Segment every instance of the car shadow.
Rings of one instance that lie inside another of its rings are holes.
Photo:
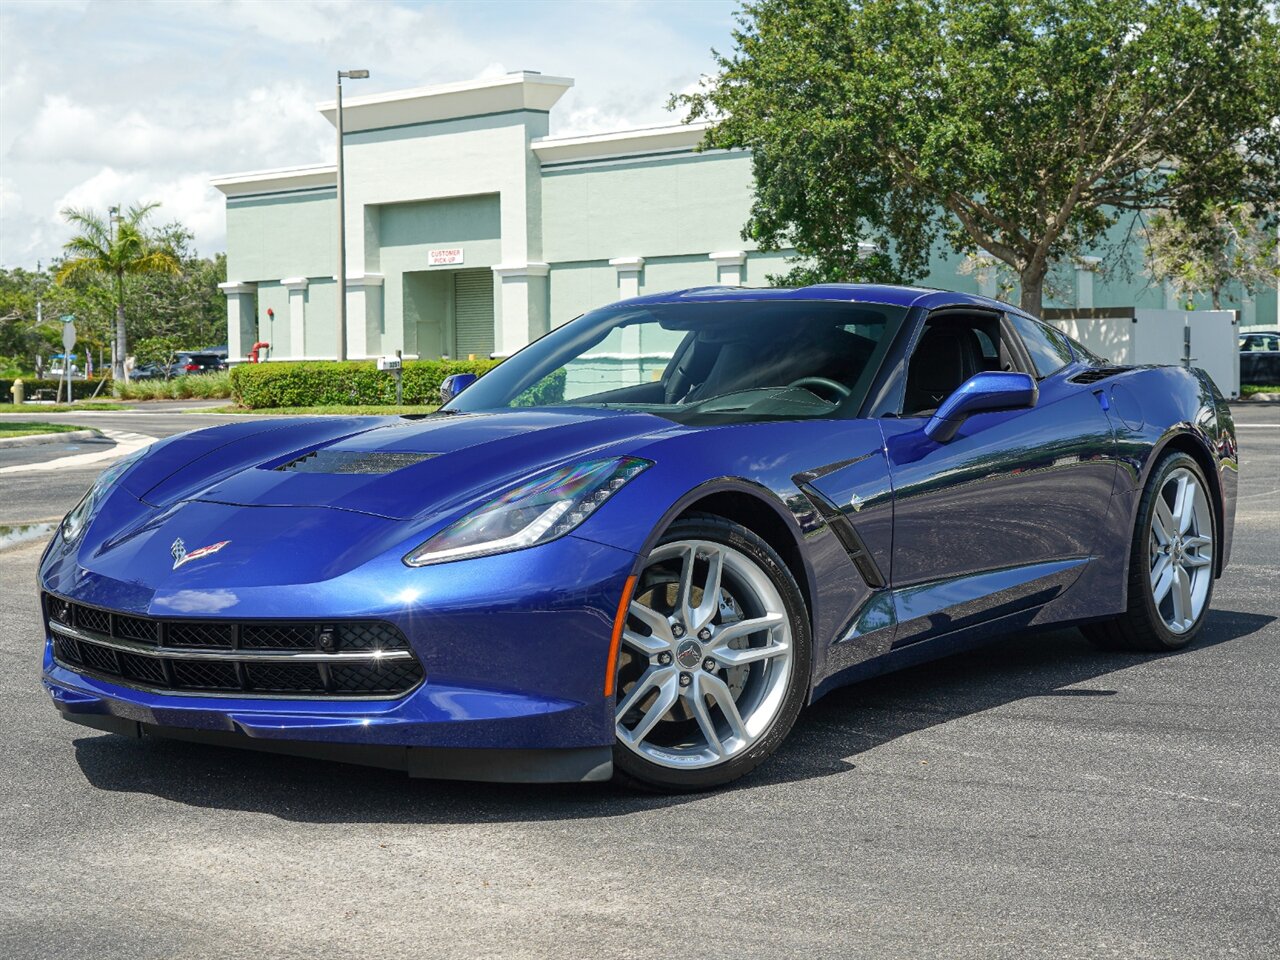
[[[683,804],[699,795],[664,796],[635,793],[610,784],[510,785],[409,779],[399,772],[150,738],[139,741],[105,734],[75,740],[76,761],[90,784],[102,790],[148,794],[195,807],[249,811],[307,823],[420,823],[424,824],[532,822],[611,817]],[[1117,692],[1104,686],[1078,687],[1160,656],[1179,656],[1253,635],[1277,618],[1271,616],[1219,610],[1211,613],[1200,641],[1186,651],[1161,655],[1098,651],[1075,629],[1009,637],[978,649],[836,690],[803,713],[780,751],[757,771],[726,789],[740,790],[823,777],[853,769],[860,754],[898,738],[956,719],[1031,697],[1106,697]]]

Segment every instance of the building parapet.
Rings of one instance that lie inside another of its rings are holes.
[[[710,125],[707,121],[625,130],[579,136],[534,138],[531,142],[531,148],[544,168],[596,160],[659,156],[663,154],[692,152],[703,140]]]
[[[336,164],[314,164],[240,173],[215,177],[209,183],[229,198],[270,194],[275,194],[336,187]]]
[[[518,111],[548,112],[575,82],[570,78],[548,76],[532,71],[519,71],[498,77],[434,85],[361,96],[343,97],[344,133],[350,133]],[[318,109],[330,123],[336,124],[336,100],[318,104]]]

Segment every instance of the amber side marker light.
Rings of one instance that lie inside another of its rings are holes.
[[[607,661],[604,689],[605,697],[613,696],[615,685],[617,660],[623,631],[632,595],[637,582],[637,575],[632,575],[626,580],[615,618]]]

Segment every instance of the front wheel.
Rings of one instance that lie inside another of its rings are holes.
[[[1214,584],[1216,521],[1205,478],[1194,458],[1175,451],[1164,458],[1153,470],[1140,502],[1131,549],[1127,611],[1115,619],[1086,626],[1083,630],[1091,640],[1105,647],[1161,651],[1180,649],[1193,641],[1200,631],[1211,602]]]
[[[676,791],[708,789],[739,778],[772,754],[791,728],[808,692],[812,646],[804,603],[793,576],[770,546],[745,527],[716,517],[695,517],[674,522],[650,554],[638,579],[623,633],[617,677],[615,768],[620,778],[650,789]]]

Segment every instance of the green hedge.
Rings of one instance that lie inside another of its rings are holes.
[[[231,369],[231,394],[240,405],[253,408],[335,405],[390,405],[395,403],[395,379],[390,372],[378,371],[373,361],[334,362],[330,361],[272,361],[267,363],[237,365]],[[403,403],[409,405],[438,405],[440,384],[448,375],[468,372],[483,374],[497,365],[497,361],[422,360],[403,362]]]
[[[51,390],[50,398],[57,394],[60,384],[65,399],[65,380],[24,378],[0,378],[0,403],[12,403],[13,399],[11,388],[16,379],[22,379],[24,385],[25,399],[30,400],[35,398],[35,390]],[[99,378],[94,380],[71,380],[73,399],[87,399],[93,396],[102,382]],[[110,399],[112,395],[112,386],[108,382],[97,395],[101,399]]]

